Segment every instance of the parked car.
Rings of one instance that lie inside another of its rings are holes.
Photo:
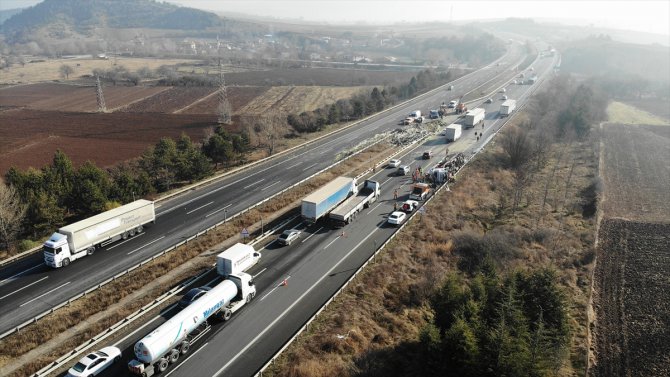
[[[492,103],[493,101],[493,99],[492,98],[488,98],[485,102],[486,103]]]
[[[448,87],[448,89],[449,91],[454,90],[454,86],[452,85]]]
[[[432,158],[433,154],[431,150],[427,150],[429,151],[425,151],[422,156],[423,159],[428,159]]]
[[[517,84],[517,80],[513,80],[512,83],[513,84]]]
[[[73,367],[68,370],[67,377],[85,377],[97,375],[113,363],[121,359],[121,352],[119,348],[110,346],[101,349],[101,350],[90,353],[79,360]]]
[[[183,309],[201,297],[207,292],[212,289],[211,287],[203,286],[204,287],[193,288],[186,293],[178,303],[178,307]]]
[[[457,100],[453,100],[449,102],[448,107],[449,108],[454,108],[458,105],[458,101]]]
[[[393,168],[397,168],[401,164],[401,160],[395,159],[391,159],[388,164],[389,167]]]
[[[401,166],[397,169],[397,175],[407,175],[410,171],[410,170],[409,166],[405,165]]]
[[[408,200],[404,202],[401,207],[402,211],[409,213],[410,213],[415,210],[419,206],[419,202],[414,200]]]
[[[504,93],[507,91],[505,90],[507,89],[503,88],[501,89],[500,89],[499,93]]]
[[[286,230],[278,237],[277,242],[284,245],[289,245],[300,236],[301,232],[300,230],[294,229],[290,229]]]
[[[509,98],[505,95],[504,94],[501,98],[501,100],[506,100]]]
[[[403,212],[399,211],[395,211],[391,213],[387,219],[387,223],[395,225],[400,225],[404,222],[406,218],[406,214]]]

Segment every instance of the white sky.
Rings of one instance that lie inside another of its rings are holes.
[[[262,0],[169,0],[169,2],[191,7],[222,12],[235,12],[258,16],[293,19],[301,19],[305,21],[326,22],[333,24],[362,22],[373,23],[384,23],[432,21],[467,20],[518,17],[551,19],[609,28],[641,31],[670,36],[670,0],[634,1],[601,0],[597,1],[545,1],[541,0],[511,1],[453,1],[435,0],[431,1],[391,0]],[[0,9],[11,9],[37,4],[39,0],[0,0]]]

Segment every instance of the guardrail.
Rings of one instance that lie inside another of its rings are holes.
[[[337,129],[296,146],[280,151],[275,154],[244,165],[190,185],[156,199],[155,202],[162,202],[187,192],[237,173],[248,169],[265,162],[282,156],[321,140],[327,137],[344,131],[361,123],[414,101],[433,94],[464,79],[473,74],[477,73],[479,70],[464,75],[450,82],[428,91],[406,101],[400,103],[364,118]],[[0,261],[0,267],[4,266],[40,250],[42,246],[39,246]],[[489,64],[493,64],[503,59],[504,55]],[[0,339],[5,336],[3,334]]]
[[[348,286],[368,264],[376,259],[376,257],[395,237],[420,211],[418,210],[409,216],[409,218],[381,245],[374,252],[357,270],[324,304],[318,311],[313,314],[275,354],[271,359],[266,362],[256,374],[257,377],[262,377],[263,371],[270,367],[281,354],[301,333],[308,329],[309,326],[316,318],[341,292],[345,290]],[[454,175],[454,177],[458,176],[462,169],[484,148],[482,147],[469,156],[465,156],[465,162]],[[427,206],[437,195],[440,191],[446,187],[448,191],[448,182],[438,188],[432,196],[425,201],[421,208]],[[500,131],[517,113],[516,111],[512,116],[508,117],[503,123],[486,142],[484,145],[488,144],[492,137],[498,134]],[[526,97],[536,91],[545,79],[544,77],[537,82],[535,87],[531,89],[529,94]],[[524,102],[519,109],[526,105]]]

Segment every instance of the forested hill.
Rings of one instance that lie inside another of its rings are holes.
[[[44,1],[15,15],[3,23],[0,27],[0,32],[10,36],[52,25],[65,25],[72,29],[81,31],[96,27],[121,28],[144,28],[167,29],[199,30],[218,25],[222,22],[219,17],[213,13],[151,0],[44,0]]]

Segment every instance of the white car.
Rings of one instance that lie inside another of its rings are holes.
[[[419,202],[414,200],[407,200],[402,204],[400,208],[405,212],[410,213],[414,210],[418,208],[419,204]]]
[[[504,93],[507,91],[505,90],[507,89],[503,88],[501,89],[500,89],[499,93]]]
[[[110,346],[101,349],[101,350],[93,352],[80,359],[73,367],[68,370],[67,377],[85,377],[97,375],[113,363],[121,359],[121,352],[119,348]]]
[[[488,98],[485,102],[486,103],[492,103],[493,101],[493,99],[492,98]]]
[[[300,236],[301,232],[300,230],[294,229],[288,229],[290,230],[286,230],[278,237],[277,241],[282,244],[285,245],[289,245]]]
[[[394,211],[388,216],[387,221],[390,224],[396,225],[400,225],[404,222],[406,218],[406,214],[404,212],[398,211]]]
[[[388,164],[389,167],[392,168],[396,168],[401,165],[401,160],[395,159],[391,159]]]

